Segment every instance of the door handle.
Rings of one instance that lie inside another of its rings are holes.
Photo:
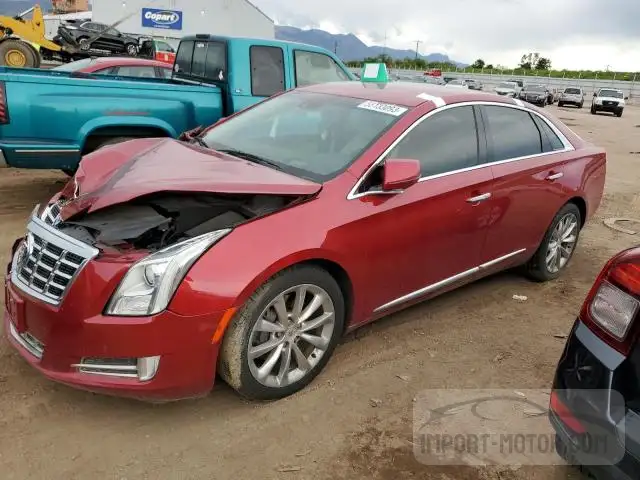
[[[491,197],[491,193],[485,193],[480,195],[466,199],[467,203],[476,203],[481,202],[487,200]]]
[[[545,179],[549,181],[552,181],[563,177],[564,174],[562,172],[558,172],[558,173],[551,174],[546,177]]]

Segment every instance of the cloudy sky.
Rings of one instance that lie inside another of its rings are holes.
[[[550,57],[554,68],[632,71],[640,71],[640,0],[297,0],[252,0],[255,4],[272,17],[278,24],[319,28],[335,33],[355,33],[367,44],[383,44],[386,31],[387,45],[396,48],[415,48],[415,40],[421,40],[420,53],[445,53],[455,60],[471,63],[478,57],[496,65],[515,66],[525,52],[539,52],[541,56]]]

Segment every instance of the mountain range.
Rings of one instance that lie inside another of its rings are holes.
[[[380,46],[368,46],[353,34],[333,34],[319,29],[304,29],[288,26],[276,26],[275,34],[278,39],[309,44],[321,47],[334,52],[344,61],[359,60],[369,57],[375,57],[382,54],[388,55],[392,58],[399,60],[407,58],[415,58],[417,51],[408,49],[396,49]],[[450,59],[447,55],[438,53],[417,56],[428,62],[450,62],[461,66],[464,65]]]
[[[321,47],[334,52],[344,61],[359,60],[369,57],[375,57],[382,54],[388,55],[392,58],[399,60],[407,58],[415,58],[416,54],[415,50],[407,49],[397,49],[381,46],[368,46],[353,34],[334,34],[318,29],[305,29],[289,26],[276,26],[275,32],[276,38],[291,41],[309,44]],[[51,10],[51,0],[0,0],[0,14],[12,16],[31,8],[37,1],[45,12]],[[446,55],[439,53],[431,53],[418,56],[428,62],[450,62],[461,66],[465,65],[452,60]]]

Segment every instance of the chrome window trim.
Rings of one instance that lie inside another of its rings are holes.
[[[523,248],[489,261],[465,271],[459,273],[427,286],[411,292],[388,302],[374,309],[372,313],[377,313],[413,300],[430,293],[434,292],[460,280],[467,278],[477,273],[487,269],[518,255],[523,253],[527,250]]]
[[[517,161],[546,156],[575,150],[575,148],[561,131],[551,122],[541,115],[520,102],[523,105],[488,101],[470,101],[460,103],[450,104],[431,110],[419,118],[402,133],[392,143],[373,163],[358,180],[349,192],[347,196],[347,200],[351,200],[374,194],[373,192],[365,192],[357,193],[361,185],[370,173],[382,163],[390,152],[415,128],[425,120],[438,113],[448,109],[469,106],[493,106],[504,107],[524,111],[528,113],[536,115],[549,126],[558,137],[564,145],[564,149],[519,157],[516,157],[498,161],[478,164],[473,166],[433,175],[421,177],[418,181],[420,183],[429,180],[474,170]]]

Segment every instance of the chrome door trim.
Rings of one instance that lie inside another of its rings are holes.
[[[412,300],[438,290],[446,286],[485,270],[513,257],[523,253],[527,250],[523,248],[492,260],[470,269],[457,274],[435,283],[409,293],[393,300],[374,309],[374,314]]]
[[[575,150],[575,148],[560,130],[542,115],[524,105],[510,104],[488,101],[470,101],[460,103],[450,104],[431,110],[418,119],[393,141],[391,145],[379,156],[358,180],[349,192],[347,196],[347,200],[351,200],[370,195],[370,192],[356,193],[361,185],[369,174],[382,163],[391,150],[396,147],[399,142],[423,121],[438,113],[448,109],[469,106],[496,106],[521,110],[537,116],[549,126],[562,142],[564,147],[563,149],[531,155],[507,159],[494,162],[480,164],[465,168],[428,176],[420,177],[419,182],[425,181],[474,170],[517,161],[541,157]]]
[[[18,149],[13,152],[20,154],[37,153],[49,154],[66,153],[76,153],[80,151],[79,149]]]

